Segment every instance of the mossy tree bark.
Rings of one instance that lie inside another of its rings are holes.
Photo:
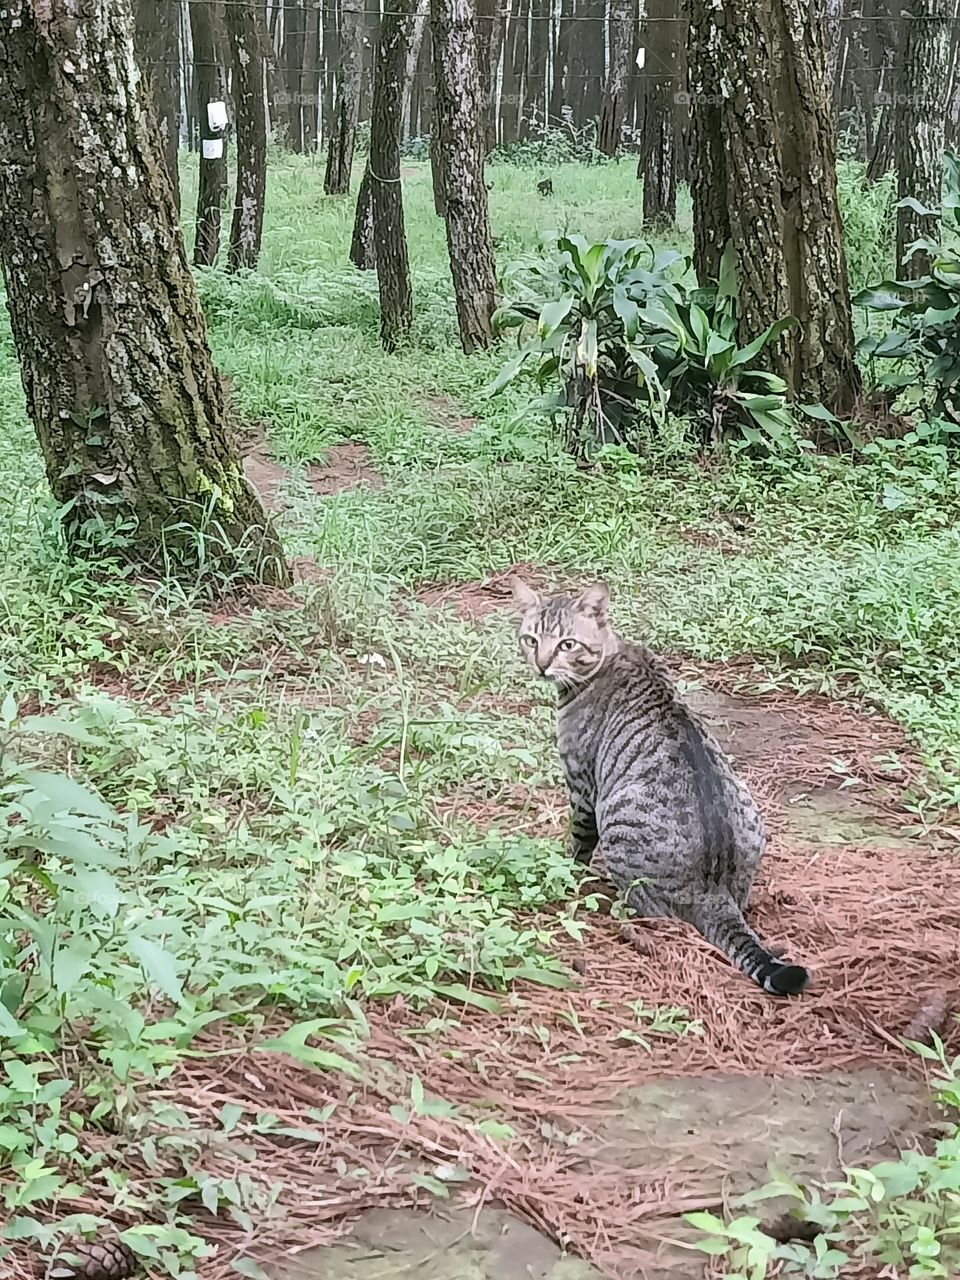
[[[227,194],[227,159],[225,131],[210,129],[208,115],[208,103],[225,101],[226,77],[224,72],[226,39],[217,10],[208,0],[191,0],[189,11],[194,60],[194,83],[195,105],[200,127],[201,149],[199,164],[196,229],[193,262],[199,266],[214,266],[219,252],[221,233],[222,208]],[[206,155],[206,149],[219,150],[219,155]]]
[[[349,193],[358,122],[361,104],[363,14],[363,0],[341,0],[340,57],[334,120],[329,142],[323,191],[329,195],[341,195]]]
[[[130,0],[75,0],[69,7],[38,0],[7,0],[6,25],[0,48],[0,248],[11,321],[26,397],[55,498],[70,507],[66,531],[73,540],[122,529],[130,558],[156,568],[172,553],[185,572],[196,571],[201,544],[208,561],[231,573],[283,583],[288,575],[280,547],[244,474],[225,416],[222,385],[212,361],[150,101],[142,96],[134,54]]]
[[[610,157],[616,156],[620,148],[622,129],[626,106],[627,87],[631,58],[634,50],[635,18],[635,5],[633,0],[613,0],[610,9],[609,32],[610,48],[609,67],[598,121],[597,148],[601,153]]]
[[[639,173],[643,179],[643,221],[645,226],[656,229],[675,223],[678,176],[678,141],[680,108],[684,106],[683,81],[683,28],[677,20],[676,5],[669,0],[649,0],[645,20],[646,74],[644,78],[644,118]]]
[[[800,400],[819,402],[838,413],[849,409],[859,389],[836,181],[835,142],[830,85],[826,81],[822,8],[815,0],[692,0],[688,50],[688,78],[692,112],[692,183],[696,271],[702,283],[717,277],[724,246],[732,241],[737,261],[741,339],[745,342],[759,335],[771,322],[789,315],[797,316],[801,326],[787,331],[766,357]]]
[[[939,210],[941,201],[948,79],[949,26],[951,16],[942,0],[911,0],[909,12],[905,16],[906,34],[895,112],[896,161],[899,199],[911,197],[927,208]],[[905,206],[897,209],[896,242],[897,273],[899,278],[916,279],[929,273],[932,259],[927,251],[917,250],[905,261],[910,245],[919,239],[937,240],[939,233],[938,218]]]
[[[385,10],[382,16],[373,94],[370,151],[365,181],[369,181],[372,198],[373,234],[381,313],[381,340],[386,349],[391,350],[410,330],[413,317],[413,299],[405,228],[400,167],[400,137],[406,52],[414,10],[412,0],[392,0],[392,7]]]
[[[481,103],[473,13],[470,0],[432,0],[431,18],[436,86],[435,105],[437,128],[435,135],[439,147],[438,168],[445,212],[448,247],[462,347],[467,354],[489,346],[493,338],[491,321],[496,305],[496,278],[484,172],[484,148],[481,124]]]
[[[228,256],[228,269],[255,268],[259,260],[265,203],[267,130],[264,91],[263,41],[260,29],[261,10],[253,4],[230,3],[225,6],[226,22],[233,72],[233,96],[236,118],[237,164],[236,192]]]
[[[145,82],[149,85],[159,126],[162,151],[176,204],[179,209],[179,150],[181,115],[180,6],[179,0],[138,0],[135,18],[135,51]]]

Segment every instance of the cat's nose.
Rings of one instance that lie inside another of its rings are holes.
[[[536,665],[540,674],[545,675],[552,659],[548,657],[546,658],[538,654],[536,658]]]

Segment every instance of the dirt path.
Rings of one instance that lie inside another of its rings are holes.
[[[767,1180],[770,1163],[801,1180],[834,1176],[844,1164],[862,1164],[924,1141],[932,1123],[922,1065],[899,1041],[930,993],[940,992],[948,1009],[958,1007],[960,889],[951,857],[936,841],[911,838],[899,802],[916,769],[897,727],[818,700],[783,695],[748,700],[725,693],[723,673],[706,672],[713,684],[687,690],[763,801],[773,836],[753,908],[760,930],[814,970],[814,989],[798,1001],[776,1002],[757,991],[684,925],[662,920],[625,929],[611,916],[590,917],[581,940],[563,937],[555,944],[576,982],[568,991],[524,986],[496,1012],[452,1010],[439,1036],[400,1004],[372,1016],[370,1051],[392,1080],[418,1075],[429,1093],[509,1124],[515,1137],[495,1142],[447,1122],[421,1118],[393,1126],[382,1094],[337,1115],[365,1135],[364,1156],[372,1184],[353,1201],[362,1214],[350,1239],[311,1254],[275,1252],[271,1269],[304,1280],[377,1280],[412,1274],[431,1280],[585,1280],[596,1275],[628,1280],[702,1276],[703,1256],[681,1246],[690,1237],[681,1214],[698,1208],[719,1212]],[[555,797],[526,797],[488,817],[537,830],[543,813],[557,814]],[[410,1168],[453,1179],[449,1201],[411,1188]],[[298,1167],[294,1179],[319,1191],[327,1181]],[[955,1023],[945,1033],[952,1052],[960,1050]]]

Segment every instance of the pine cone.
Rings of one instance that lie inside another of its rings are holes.
[[[126,1280],[134,1274],[138,1268],[137,1257],[125,1242],[115,1239],[95,1242],[77,1241],[64,1246],[63,1254],[56,1257],[47,1264],[42,1274],[45,1280]]]

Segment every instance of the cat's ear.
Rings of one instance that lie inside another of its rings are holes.
[[[608,586],[601,582],[589,587],[580,594],[576,601],[576,607],[579,612],[594,617],[599,623],[607,620],[610,595]]]
[[[539,596],[521,579],[514,574],[509,580],[515,606],[522,611],[539,606],[540,602]]]

